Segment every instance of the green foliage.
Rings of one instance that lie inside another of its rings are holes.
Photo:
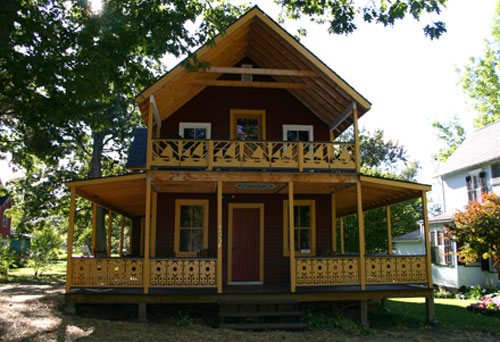
[[[287,0],[275,0],[275,2],[281,5],[285,11],[285,16],[294,19],[299,19],[303,15],[310,17],[312,21],[323,24],[328,23],[328,32],[334,34],[348,34],[353,32],[357,28],[356,21],[361,15],[363,21],[370,23],[373,22],[382,24],[385,26],[393,26],[397,21],[402,19],[409,15],[419,22],[422,18],[422,14],[426,13],[430,16],[433,14],[440,14],[442,9],[446,6],[446,0],[420,0],[376,1],[361,2],[364,4],[360,6],[358,2],[347,0],[319,1]],[[446,31],[446,27],[444,23],[440,21],[433,21],[423,28],[425,35],[432,39],[438,38]]]
[[[465,92],[472,100],[473,108],[479,113],[474,121],[476,129],[500,120],[500,99],[498,95],[500,91],[500,3],[498,3],[493,22],[492,35],[492,39],[486,42],[485,56],[476,58],[472,57],[469,64],[461,71],[462,77],[461,81]]]
[[[465,140],[466,136],[464,128],[460,125],[458,117],[455,116],[449,123],[441,123],[437,121],[433,123],[432,127],[436,130],[438,139],[442,141],[446,144],[445,148],[440,149],[437,155],[433,155],[433,159],[440,162],[444,162],[451,156],[461,143]]]
[[[34,276],[37,277],[42,274],[44,270],[48,268],[51,260],[57,258],[59,250],[63,245],[63,241],[59,233],[53,225],[47,224],[42,229],[38,230],[34,233],[34,238],[31,242],[31,255],[28,261],[28,266],[33,268]]]
[[[486,259],[491,257],[499,270],[500,268],[500,197],[493,193],[482,194],[482,200],[469,203],[466,207],[464,211],[459,211],[455,214],[453,224],[447,228],[449,234],[455,238],[459,245],[461,245],[457,254],[461,261],[468,263],[472,263],[481,258]]]
[[[13,252],[11,251],[10,246],[10,240],[5,238],[3,238],[0,234],[0,275],[8,275],[9,268],[14,264],[15,260],[15,256]]]

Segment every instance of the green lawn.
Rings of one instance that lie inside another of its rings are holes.
[[[44,270],[42,274],[37,278],[34,277],[34,270],[28,267],[16,268],[10,269],[7,277],[3,276],[0,276],[0,282],[3,283],[61,283],[65,282],[66,270],[66,260],[53,260],[48,269]]]
[[[470,304],[476,300],[464,300],[435,298],[435,313],[438,326],[449,330],[486,331],[496,333],[500,333],[500,316],[486,316],[471,312],[465,309]],[[411,328],[429,326],[426,322],[426,313],[425,300],[422,298],[404,298],[400,299],[392,299],[388,301],[387,311],[377,308],[373,310],[370,319],[370,325],[376,329],[382,329],[398,327],[404,327]]]

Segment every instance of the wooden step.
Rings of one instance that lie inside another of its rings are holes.
[[[224,318],[253,317],[299,317],[303,316],[303,312],[299,311],[242,311],[240,312],[219,312],[219,316]]]
[[[232,329],[237,330],[304,330],[308,327],[306,323],[298,322],[292,323],[240,323],[232,324],[224,323],[220,325],[220,328]]]

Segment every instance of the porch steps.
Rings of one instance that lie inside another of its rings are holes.
[[[303,330],[307,328],[307,324],[300,321],[304,313],[296,309],[298,301],[282,300],[242,300],[240,301],[223,301],[219,302],[219,311],[220,327],[225,328],[239,330]]]

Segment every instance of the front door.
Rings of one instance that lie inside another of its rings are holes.
[[[261,208],[260,207],[235,207],[231,208],[232,212],[232,239],[231,243],[232,265],[231,270],[232,276],[230,281],[235,282],[256,282],[261,280],[260,273],[260,262],[261,248],[260,244],[261,238]]]

